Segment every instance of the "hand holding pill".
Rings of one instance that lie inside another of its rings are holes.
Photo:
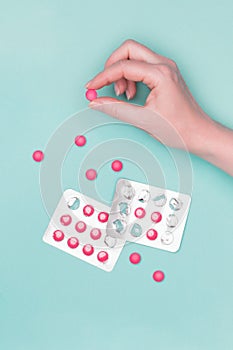
[[[175,62],[168,58],[160,55],[154,52],[145,46],[133,40],[127,40],[109,56],[105,64],[104,70],[98,74],[86,84],[86,88],[92,90],[97,90],[114,82],[115,91],[117,96],[121,95],[125,93],[128,100],[133,99],[136,94],[137,89],[136,82],[142,82],[148,86],[150,91],[144,106],[140,106],[125,102],[114,98],[106,97],[99,97],[90,102],[89,106],[94,109],[99,110],[116,118],[131,124],[144,130],[160,141],[168,146],[178,148],[185,149],[201,157],[222,169],[233,176],[233,130],[228,129],[211,119],[202,109],[195,100],[188,88]],[[177,137],[173,137],[175,133],[179,135],[180,143]],[[170,127],[175,132],[168,132]]]

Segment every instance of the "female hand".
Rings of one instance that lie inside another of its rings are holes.
[[[224,155],[225,151],[222,147],[223,143],[219,144],[217,140],[224,136],[226,140],[227,151],[231,151],[233,161],[233,132],[225,128],[214,121],[203,111],[193,97],[184,81],[178,68],[175,62],[152,51],[148,48],[132,40],[128,40],[115,50],[107,60],[103,71],[98,74],[85,86],[89,89],[98,89],[115,82],[115,91],[118,96],[125,93],[129,101],[136,95],[136,82],[142,82],[148,86],[150,91],[144,106],[139,106],[108,97],[101,97],[96,99],[88,104],[91,108],[99,110],[116,118],[134,125],[144,130],[165,144],[172,147],[187,149],[191,152],[202,157],[232,174],[233,174],[233,165],[226,164],[226,160]]]

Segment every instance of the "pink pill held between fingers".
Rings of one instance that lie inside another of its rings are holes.
[[[34,151],[34,152],[32,156],[34,161],[39,162],[41,162],[44,158],[44,154],[41,150],[38,150]]]
[[[97,259],[101,262],[103,263],[107,261],[109,256],[108,257],[108,253],[104,251],[100,251],[97,256]]]
[[[153,277],[154,281],[158,282],[162,282],[163,281],[165,276],[163,272],[159,270],[158,270],[153,273]]]
[[[87,100],[91,101],[97,98],[97,94],[96,90],[92,89],[89,89],[87,90],[85,95],[86,95]]]
[[[113,171],[118,172],[122,170],[123,166],[122,162],[118,160],[116,160],[112,162],[111,166]]]
[[[79,147],[81,147],[85,145],[86,143],[86,137],[82,135],[77,135],[79,136],[76,136],[75,140],[75,144]]]
[[[133,264],[138,264],[141,260],[141,255],[138,253],[135,252],[131,254],[129,258],[130,262]]]
[[[91,181],[95,180],[97,176],[97,173],[95,169],[88,169],[86,172],[86,178]]]

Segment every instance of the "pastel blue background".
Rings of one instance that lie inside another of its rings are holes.
[[[49,219],[42,204],[38,178],[39,166],[31,160],[31,153],[38,148],[44,149],[55,129],[70,115],[86,107],[87,103],[84,97],[84,84],[103,67],[104,61],[114,48],[127,38],[133,38],[176,60],[188,85],[201,106],[218,121],[233,128],[232,111],[232,16],[233,4],[231,0],[211,1],[170,1],[146,0],[142,2],[120,0],[115,2],[101,0],[93,3],[89,1],[10,0],[0,2],[0,100],[1,190],[0,297],[0,348],[4,350],[81,349],[95,350],[108,348],[112,350],[123,349],[200,350],[217,349],[228,350],[233,348],[232,329],[233,324],[232,307],[232,247],[233,243],[232,218],[233,179],[224,173],[194,156],[191,156],[194,174],[193,200],[181,251],[175,255],[141,246],[127,245],[113,273],[105,273],[43,243],[41,239]],[[116,135],[124,129],[124,134],[130,139],[146,144],[164,163],[164,171],[172,183],[172,173],[162,147],[144,133],[129,126],[119,126],[111,132]],[[98,189],[103,192],[107,200],[115,182],[118,177],[105,167],[102,172],[103,181],[98,180]],[[166,272],[166,280],[161,284],[155,284],[150,276],[157,267]],[[136,250],[142,254],[143,260],[139,267],[128,264],[129,253]],[[126,165],[123,175],[133,179],[141,176],[134,167]],[[146,88],[140,87],[135,103],[142,103],[145,98]],[[94,133],[92,140],[101,141],[101,134]],[[109,87],[102,92],[111,95],[114,91]],[[109,135],[103,131],[103,138]]]

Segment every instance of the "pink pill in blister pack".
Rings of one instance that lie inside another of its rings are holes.
[[[87,227],[85,222],[83,221],[78,221],[75,226],[76,231],[80,233],[84,232],[86,230],[86,226]]]
[[[76,191],[70,189],[64,192],[52,217],[43,238],[45,242],[74,256],[106,271],[111,271],[115,265],[118,259],[125,242],[124,238],[114,239],[106,233],[106,227],[110,208],[99,202]]]

